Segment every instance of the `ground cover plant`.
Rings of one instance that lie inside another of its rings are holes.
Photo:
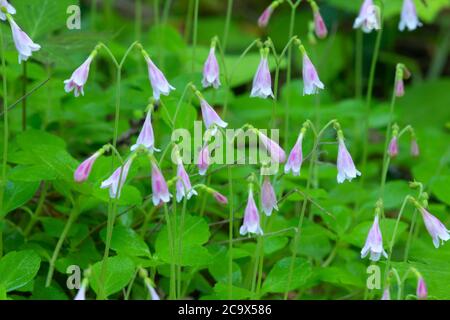
[[[102,0],[0,0],[1,109],[0,260],[0,299],[155,299],[393,299],[450,299],[450,215],[450,89],[448,52],[450,36],[448,0],[316,0],[241,1],[193,0]]]

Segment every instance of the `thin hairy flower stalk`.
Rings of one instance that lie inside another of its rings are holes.
[[[22,71],[22,96],[25,96],[27,91],[27,61],[24,61]],[[25,97],[22,101],[22,131],[25,131],[26,129],[27,123],[26,125],[27,118],[26,114],[27,114],[26,110],[27,104],[27,100]]]
[[[129,300],[129,297],[136,278],[139,272],[139,269],[137,268],[134,273],[133,276],[130,281],[125,292],[124,296],[124,300]]]
[[[2,171],[2,178],[0,186],[0,216],[3,218],[0,218],[0,223],[1,225],[4,216],[3,212],[4,204],[4,195],[6,187],[6,172],[8,152],[9,133],[8,122],[8,112],[7,89],[7,77],[5,55],[5,46],[3,34],[3,30],[0,30],[0,45],[2,64],[3,102],[4,127],[3,142],[3,148]],[[3,228],[0,228],[0,259],[3,254]]]
[[[402,289],[403,285],[402,281],[398,272],[395,268],[391,268],[393,269],[391,271],[395,278],[397,282],[397,300],[401,300],[402,293]]]
[[[384,147],[382,167],[382,173],[380,189],[380,197],[383,198],[384,196],[384,190],[387,176],[387,172],[389,167],[390,158],[388,155],[388,148],[389,142],[391,138],[392,123],[394,116],[394,111],[396,99],[396,95],[395,88],[394,89],[392,95],[389,114],[389,119],[386,130],[385,142]]]
[[[232,298],[232,289],[233,283],[232,279],[233,267],[233,253],[232,255],[233,247],[233,223],[234,219],[233,204],[233,190],[232,179],[233,179],[231,166],[228,166],[228,175],[229,195],[228,199],[229,203],[228,202],[229,210],[229,220],[228,225],[229,223],[228,238],[228,299],[231,300]]]
[[[174,127],[176,125],[176,121],[178,117],[179,111],[183,102],[185,98],[186,94],[192,85],[192,83],[188,83],[185,87],[183,91],[179,101],[178,101],[174,115],[172,120],[171,121]],[[170,117],[169,118],[170,120]]]
[[[192,19],[193,13],[192,15],[194,0],[189,0],[187,9],[186,18],[186,23],[184,27],[184,42],[187,43],[188,43],[190,39],[190,35],[192,24]]]
[[[355,64],[355,96],[359,101],[362,97],[363,85],[363,33],[361,29],[357,29],[356,31]]]
[[[196,52],[197,40],[198,22],[199,4],[199,0],[194,0],[194,16],[193,27],[193,31],[192,40],[193,38],[192,45],[192,67],[191,72],[194,73],[195,69],[195,60]]]
[[[97,46],[104,48],[111,58],[116,67],[116,92],[115,113],[114,128],[112,148],[113,150],[117,151],[117,144],[120,110],[121,82],[121,73],[122,67],[126,59],[133,48],[138,45],[138,42],[133,42],[126,51],[122,59],[119,63],[107,46],[101,43]],[[100,282],[99,297],[102,299],[106,298],[104,295],[104,283],[106,272],[107,259],[109,255],[113,229],[117,208],[117,198],[114,202],[110,197],[108,205],[107,228],[107,235],[105,244],[105,248],[100,275]],[[116,159],[116,152],[112,152],[111,167],[113,171]],[[122,170],[120,170],[119,181],[122,179]]]
[[[224,32],[223,37],[223,50],[226,51],[227,49],[228,39],[230,23],[232,14],[233,4],[233,0],[227,0],[227,10],[226,15]]]
[[[292,39],[294,33],[295,21],[296,10],[302,0],[298,0],[294,3],[290,0],[288,2],[291,7],[290,21],[289,28],[289,35],[288,39]],[[288,94],[287,97],[285,113],[285,140],[284,144],[285,144],[284,148],[287,149],[289,142],[287,138],[289,135],[289,129],[290,107],[290,94]],[[286,84],[289,89],[291,81],[292,72],[292,47],[289,45],[287,61]]]
[[[135,39],[139,41],[141,40],[142,26],[142,0],[136,0],[135,3],[135,28],[134,32],[135,34]]]
[[[385,269],[383,285],[383,291],[385,287],[386,286],[388,274],[388,269],[389,271],[392,255],[392,253],[395,241],[399,223],[402,216],[405,208],[409,200],[410,201],[411,200],[411,196],[407,195],[404,200],[401,207],[397,217],[392,236],[389,246],[388,251],[388,256]]]
[[[36,222],[42,211],[45,200],[47,195],[48,185],[46,181],[43,181],[42,186],[41,192],[36,209],[34,213],[31,217],[25,229],[24,230],[24,236],[27,238],[32,229]]]
[[[183,199],[183,204],[181,213],[180,226],[177,231],[179,238],[177,253],[177,277],[176,275],[177,281],[177,295],[178,299],[181,299],[181,289],[182,273],[182,269],[181,262],[182,264],[183,246],[182,241],[184,232],[185,218],[187,202],[187,198],[186,195]],[[173,202],[176,203],[176,201]]]
[[[380,48],[383,31],[384,14],[382,5],[380,9],[381,10],[380,27],[377,34],[374,50],[371,63],[369,77],[365,108],[363,125],[363,138],[362,142],[363,146],[362,159],[362,172],[367,172],[366,169],[368,157],[369,133],[369,121],[371,109],[373,90],[374,81],[375,77],[376,65],[377,65]],[[361,187],[365,186],[364,185],[366,174],[361,177]],[[383,0],[379,3],[383,4]]]
[[[298,242],[300,238],[300,234],[302,227],[308,201],[308,197],[305,197],[302,204],[301,212],[299,218],[297,227],[297,231],[294,237],[293,242],[293,247],[290,266],[289,268],[288,279],[284,295],[284,301],[288,298],[289,289],[292,279],[295,262],[297,256],[297,252]],[[309,170],[305,193],[309,195],[311,185],[314,171],[314,167],[317,160],[317,149],[322,135],[328,127],[336,122],[334,119],[329,122],[322,128],[320,132],[316,132],[314,125],[309,121],[310,125],[315,137],[313,148],[311,152],[311,156],[309,166]]]
[[[73,224],[76,220],[79,214],[79,210],[77,202],[75,202],[62,232],[58,240],[49,263],[49,269],[47,275],[45,287],[49,287],[51,284],[53,275],[56,261],[62,246]]]
[[[164,213],[167,225],[168,235],[171,259],[170,268],[170,290],[169,299],[173,300],[176,299],[176,272],[174,258],[175,258],[174,249],[174,240],[172,230],[171,221],[169,215],[167,204],[165,202],[164,207]]]
[[[164,5],[162,19],[162,23],[165,27],[167,24],[167,23],[170,11],[172,4],[172,0],[166,0]]]

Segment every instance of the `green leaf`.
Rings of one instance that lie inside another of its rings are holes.
[[[0,260],[0,287],[3,286],[7,292],[15,290],[28,284],[36,275],[40,267],[41,260],[38,254],[31,250],[25,250],[23,251],[14,251],[10,252],[2,258]]]
[[[11,180],[22,181],[27,181],[29,182],[47,180],[55,180],[58,176],[52,169],[45,165],[41,165],[25,166],[20,165],[12,169],[9,173],[9,177]]]
[[[5,215],[9,212],[23,205],[27,202],[33,197],[37,190],[39,186],[39,182],[14,181],[8,181],[6,185],[4,198],[5,200],[3,211],[4,212],[0,212],[0,217]]]
[[[119,225],[114,228],[111,241],[111,248],[115,251],[120,254],[135,256],[150,256],[150,251],[146,243],[142,239],[133,229]],[[106,236],[106,229],[103,229],[100,235],[103,241],[105,242]]]
[[[116,256],[107,258],[106,273],[104,279],[104,293],[107,297],[114,293],[118,292],[127,285],[133,276],[135,271],[135,266],[133,262],[129,257],[123,256]],[[91,285],[94,291],[99,295],[100,283],[100,278],[102,266],[102,261],[98,261],[92,268]]]
[[[312,273],[312,268],[310,263],[304,259],[298,258],[294,260],[292,276],[291,277],[289,286],[288,288],[289,276],[289,270],[290,272],[292,257],[287,257],[289,258],[284,258],[276,263],[269,273],[264,283],[262,288],[263,292],[272,292],[281,293],[286,291],[286,289],[293,290],[298,288],[305,284],[308,279]]]
[[[180,236],[181,230],[174,235],[174,255],[173,259],[175,263],[178,263],[177,254],[176,250],[179,246],[181,237],[182,242],[181,249],[181,255],[180,264],[182,265],[197,266],[209,264],[211,261],[211,255],[206,248],[201,246],[208,241],[210,234],[208,225],[202,217],[186,215],[185,218],[182,236]],[[157,237],[155,248],[157,256],[164,261],[169,263],[172,261],[171,242],[168,235],[168,230],[167,225],[162,228]],[[179,223],[177,224],[181,227],[181,217],[177,217]],[[171,221],[173,224],[173,216],[171,216]]]

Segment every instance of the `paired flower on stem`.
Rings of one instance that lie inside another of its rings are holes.
[[[75,97],[78,97],[80,93],[84,96],[84,86],[86,83],[89,75],[90,65],[97,53],[97,49],[94,50],[89,56],[72,74],[70,78],[64,81],[65,87],[65,92],[69,94],[73,89]]]
[[[87,180],[89,176],[93,166],[96,160],[104,153],[104,149],[102,148],[91,156],[82,162],[77,168],[74,173],[74,180],[79,183],[83,182]]]
[[[166,203],[170,201],[171,194],[169,193],[167,183],[158,166],[152,158],[151,163],[152,169],[151,173],[152,195],[152,203],[156,206],[162,203],[162,202]]]
[[[100,187],[103,189],[109,188],[109,192],[110,198],[115,199],[120,198],[121,191],[125,182],[131,165],[134,157],[132,155],[125,163],[124,165],[117,168],[110,177],[102,182]]]
[[[268,176],[265,176],[264,179],[261,189],[261,194],[262,206],[263,210],[267,216],[271,215],[274,209],[278,211],[277,201],[275,192],[273,187],[270,181]]]
[[[327,37],[328,31],[323,19],[320,13],[319,8],[315,1],[311,0],[309,0],[313,12],[314,20],[314,29],[317,37],[321,39],[323,39]]]
[[[309,95],[316,94],[325,87],[321,81],[319,77],[316,69],[312,62],[307,54],[306,50],[302,44],[300,40],[296,39],[295,42],[297,44],[300,51],[302,53],[303,61],[302,73],[304,86],[303,91],[303,95]]]
[[[302,144],[303,138],[306,131],[306,127],[303,127],[299,135],[295,144],[290,153],[284,170],[286,174],[290,172],[291,171],[294,176],[298,176],[300,173],[300,171],[303,159]]]
[[[130,147],[131,151],[133,151],[137,149],[140,145],[144,146],[148,151],[152,153],[155,151],[160,151],[159,149],[155,148],[154,144],[155,142],[154,133],[151,120],[151,115],[153,107],[153,105],[150,105],[149,109],[146,116],[142,129],[139,135],[135,144]]]
[[[154,99],[158,101],[160,99],[160,95],[169,95],[170,91],[176,89],[172,86],[171,86],[164,75],[161,71],[153,62],[146,51],[141,47],[141,52],[143,55],[147,64],[150,82],[153,90],[153,95]]]

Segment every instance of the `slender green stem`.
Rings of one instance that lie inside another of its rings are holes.
[[[194,0],[194,18],[193,29],[193,33],[192,40],[193,38],[192,47],[192,65],[191,72],[194,73],[195,69],[196,48],[197,44],[198,19],[199,7],[199,0]]]
[[[273,100],[272,111],[271,128],[275,129],[276,119],[276,110],[278,93],[279,79],[279,70],[280,72],[279,64],[277,63],[275,72],[274,83],[274,96]]]
[[[365,186],[364,185],[366,174],[366,169],[368,157],[369,135],[369,124],[371,107],[373,92],[373,88],[375,76],[376,67],[378,59],[380,48],[383,31],[383,15],[381,18],[381,27],[377,34],[375,46],[370,69],[368,87],[366,100],[365,111],[363,114],[364,119],[363,126],[363,144],[362,163],[362,167],[361,186]]]
[[[43,206],[46,198],[47,193],[48,185],[46,181],[45,180],[42,184],[41,194],[40,195],[36,209],[34,213],[31,217],[29,222],[24,231],[24,236],[27,237],[31,231],[37,220],[37,219],[42,211]]]
[[[286,149],[288,145],[289,129],[290,107],[290,94],[288,94],[287,97],[285,109],[285,139],[284,144]],[[289,38],[287,39],[292,39],[294,31],[296,10],[301,1],[297,1],[294,5],[290,0],[291,9],[289,29]],[[286,77],[286,84],[289,89],[291,81],[292,59],[292,48],[293,47],[289,46],[288,51],[288,56]]]
[[[394,88],[392,95],[389,114],[389,119],[388,124],[386,130],[385,142],[384,146],[383,159],[382,175],[381,179],[380,196],[382,199],[384,196],[384,189],[390,160],[388,156],[388,147],[391,134],[392,127],[392,123],[394,116],[394,111],[396,99],[395,89]]]
[[[314,146],[311,152],[311,156],[309,166],[309,172],[307,181],[306,185],[305,196],[303,201],[300,215],[295,235],[294,236],[292,252],[291,261],[289,269],[288,279],[285,291],[284,297],[285,301],[287,299],[293,274],[295,262],[297,255],[298,248],[298,244],[306,210],[309,196],[309,192],[311,185],[314,172],[314,167],[316,163],[317,159],[317,152],[320,140],[322,135],[329,126],[336,122],[335,120],[331,120],[322,128],[320,132],[317,132],[315,128],[313,123],[309,121],[312,130],[315,136]]]
[[[66,238],[68,233],[77,217],[78,217],[79,211],[77,204],[75,203],[64,228],[59,238],[49,263],[49,269],[47,274],[46,283],[46,287],[49,287],[51,284],[54,271],[55,265],[57,259],[62,246]]]
[[[0,217],[4,216],[3,210],[4,208],[4,195],[6,187],[6,173],[8,153],[9,132],[8,123],[8,112],[7,89],[7,76],[5,56],[5,51],[3,33],[0,27],[0,45],[2,64],[2,72],[3,94],[3,104],[4,124],[3,147],[2,172],[2,178],[0,186]],[[3,254],[3,218],[0,218],[0,259]]]
[[[194,0],[189,0],[188,5],[186,17],[186,21],[184,33],[184,39],[186,43],[188,43],[190,39],[190,35],[192,24],[192,18],[193,14],[192,13]]]
[[[166,0],[164,5],[163,12],[162,23],[163,25],[167,25],[168,17],[169,17],[170,9],[172,4],[172,0]]]
[[[403,261],[406,262],[407,262],[409,255],[410,248],[412,241],[416,224],[417,214],[418,212],[416,208],[413,213],[413,217],[412,218],[409,232],[407,242],[405,248],[404,257]]]
[[[228,166],[228,176],[229,194],[228,198],[229,212],[229,220],[228,225],[229,223],[228,238],[228,299],[231,300],[233,296],[232,292],[233,290],[233,225],[234,221],[233,202],[233,196],[234,198],[233,189],[233,185],[232,181],[233,179],[232,170],[231,166]]]
[[[181,294],[182,272],[182,266],[183,258],[182,260],[183,250],[183,239],[185,220],[186,208],[187,204],[187,200],[186,195],[183,199],[183,203],[180,222],[180,226],[177,232],[179,237],[177,253],[177,277],[176,275],[177,281],[177,296],[179,300],[181,298]]]
[[[390,263],[391,263],[392,253],[395,241],[399,223],[402,216],[405,208],[408,202],[411,198],[408,194],[408,196],[406,196],[403,202],[400,210],[397,217],[392,236],[389,246],[388,251],[388,256],[385,269],[383,285],[383,291],[385,287],[387,282],[387,278],[389,273]]]
[[[134,29],[135,35],[135,39],[139,41],[141,40],[142,24],[142,0],[136,0],[135,3],[135,31]]]
[[[358,100],[362,98],[362,90],[363,68],[363,35],[362,30],[357,29],[359,30],[356,30],[356,44],[355,51],[356,49],[355,60],[355,95]]]
[[[176,274],[175,263],[174,240],[172,230],[171,221],[169,216],[167,204],[164,204],[164,213],[167,224],[168,235],[170,251],[171,253],[170,274],[170,291],[169,298],[173,300],[174,299],[176,299]]]
[[[25,61],[23,62],[22,85],[22,96],[26,96],[27,88],[27,62]],[[22,101],[22,130],[25,131],[27,126],[27,100],[25,97]]]
[[[223,37],[223,49],[226,53],[228,42],[229,29],[231,20],[233,5],[233,0],[228,0],[227,3],[227,10],[225,24],[224,32]]]

